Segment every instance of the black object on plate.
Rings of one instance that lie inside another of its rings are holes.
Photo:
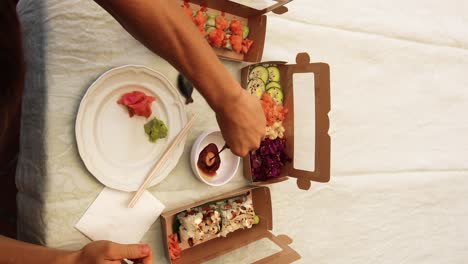
[[[193,86],[191,82],[184,76],[181,73],[180,75],[179,73],[177,83],[178,81],[178,87],[182,94],[186,99],[186,104],[192,103],[193,101],[192,96],[193,90]]]

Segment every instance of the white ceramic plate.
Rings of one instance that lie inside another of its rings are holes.
[[[186,112],[182,98],[174,86],[161,74],[143,66],[129,65],[109,70],[96,80],[89,88],[81,102],[77,116],[75,130],[78,149],[81,157],[88,170],[104,185],[111,188],[124,191],[136,191],[151,169],[171,142],[187,122]],[[130,118],[126,107],[116,103],[122,94],[135,90],[141,91],[148,95],[154,96],[155,100],[152,104],[152,114],[150,118],[135,116]],[[144,131],[144,124],[154,117],[156,117],[164,122],[168,128],[168,138],[160,139],[155,143],[151,143]],[[151,187],[162,181],[176,165],[184,149],[185,139],[176,149],[151,184]]]

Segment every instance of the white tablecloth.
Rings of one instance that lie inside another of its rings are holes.
[[[299,191],[293,180],[272,186],[275,234],[288,234],[294,241],[291,246],[302,255],[301,263],[464,263],[468,257],[468,206],[464,198],[468,190],[468,128],[466,115],[468,108],[468,4],[460,0],[438,1],[399,0],[393,1],[340,1],[296,0],[289,4],[289,12],[281,16],[269,15],[263,60],[282,60],[293,62],[297,52],[308,51],[313,61],[324,61],[331,65],[331,95],[332,181],[327,184],[314,184],[310,191]],[[161,72],[175,84],[177,73],[170,65],[135,41],[108,15],[92,1],[76,0],[21,0],[18,8],[23,26],[28,72],[22,118],[21,152],[17,178],[18,192],[18,235],[22,239],[65,249],[77,249],[90,241],[73,227],[103,187],[85,169],[77,152],[74,134],[74,121],[80,100],[89,85],[102,73],[110,68],[126,64],[142,64]],[[149,190],[169,209],[231,190],[247,184],[240,174],[226,187],[210,188],[196,180],[189,169],[189,150],[195,137],[205,129],[217,127],[214,116],[199,94],[195,93],[195,103],[188,108],[190,112],[204,113],[187,142],[185,151],[177,167],[165,181]],[[233,263],[253,261],[275,250],[272,244],[260,242],[247,248],[236,251],[214,262]],[[143,241],[151,244],[160,264],[165,260],[159,220],[145,236]],[[242,63],[224,62],[230,71],[238,77]]]

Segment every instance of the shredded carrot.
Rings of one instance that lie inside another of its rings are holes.
[[[179,258],[180,258],[181,252],[181,248],[178,242],[178,239],[177,234],[172,234],[168,236],[168,245],[169,253],[171,260],[175,260]]]
[[[278,121],[282,121],[285,119],[285,115],[288,113],[288,109],[284,107],[284,106],[280,104],[276,104],[268,93],[264,93],[262,96],[261,100],[261,104],[264,111],[267,122],[267,126],[271,126],[274,123]]]

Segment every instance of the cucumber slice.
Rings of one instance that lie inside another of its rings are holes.
[[[232,47],[231,41],[230,43],[230,38],[227,38],[226,36],[226,41],[223,47],[226,49],[230,50],[234,49]]]
[[[278,82],[280,79],[280,73],[278,68],[274,66],[270,66],[272,67],[268,67],[269,82],[270,81]]]
[[[266,86],[266,90],[268,90],[272,88],[277,88],[282,89],[282,87],[280,83],[273,81],[269,82]]]
[[[212,31],[216,29],[214,26],[210,26],[206,27],[206,31],[205,29],[206,33],[207,34],[208,34]]]
[[[254,220],[253,224],[255,225],[259,224],[260,220],[258,215],[256,215],[254,216]]]
[[[249,32],[249,28],[247,26],[243,26],[243,39],[244,39],[248,36]]]
[[[210,15],[207,20],[206,22],[206,26],[215,27],[216,23],[215,21],[215,17]]]
[[[256,66],[251,70],[249,74],[249,78],[250,80],[258,78],[260,78],[265,84],[268,80],[268,75],[269,77],[268,71],[265,67],[261,66]]]
[[[267,92],[277,104],[282,104],[284,96],[282,90],[279,88],[272,88],[267,91]]]
[[[251,94],[255,95],[260,99],[265,91],[265,84],[262,79],[258,78],[255,79],[251,80],[250,80],[247,86],[247,91]]]

